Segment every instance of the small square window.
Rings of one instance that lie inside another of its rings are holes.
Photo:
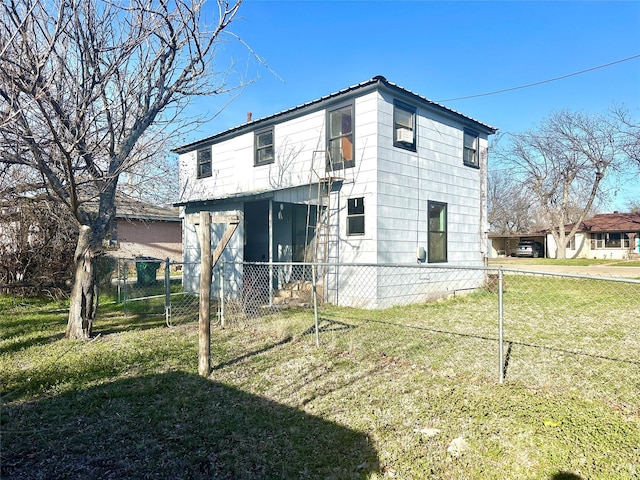
[[[463,163],[468,166],[479,168],[479,162],[478,147],[479,139],[478,134],[473,132],[465,131],[464,134],[463,159]]]
[[[210,177],[212,174],[212,163],[211,148],[205,148],[197,151],[197,178]]]
[[[256,132],[254,141],[255,151],[254,166],[263,165],[273,163],[275,159],[274,154],[274,142],[273,127],[269,128],[269,129]]]
[[[360,197],[347,199],[347,235],[364,235],[365,231],[364,202],[364,198]]]
[[[394,135],[393,142],[394,146],[415,151],[416,149],[416,132],[415,128],[416,110],[415,108],[399,102],[395,102],[393,115],[394,119]]]

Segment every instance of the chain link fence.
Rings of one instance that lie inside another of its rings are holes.
[[[481,377],[496,382],[519,382],[529,387],[609,401],[622,408],[640,408],[640,280],[546,273],[502,268],[459,268],[446,266],[357,264],[245,263],[222,262],[213,270],[210,311],[213,320],[226,327],[259,330],[267,333],[286,334],[355,358],[378,356],[405,363],[408,368],[423,368],[440,375],[473,378]],[[165,315],[168,324],[198,321],[199,264],[189,265],[154,259],[121,259],[118,264],[117,299],[128,314]]]
[[[623,408],[640,407],[640,280],[556,274],[504,269],[393,265],[354,265],[225,263],[214,271],[213,297],[220,301],[217,313],[221,324],[243,328],[285,330],[324,347],[351,355],[390,357],[414,369],[418,366],[445,376],[482,377],[499,382],[519,382],[530,387],[607,400]]]
[[[184,289],[182,276],[186,263],[173,262],[168,259],[163,260],[151,257],[138,257],[136,258],[118,258],[115,278],[111,280],[114,301],[122,304],[124,313],[151,316],[164,316],[168,325],[189,322],[197,322],[199,301],[198,296]]]

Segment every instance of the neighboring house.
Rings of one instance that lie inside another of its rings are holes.
[[[239,218],[239,223],[221,259],[234,262],[293,262],[316,261],[329,263],[414,264],[418,262],[456,266],[482,266],[487,256],[486,173],[487,139],[496,129],[425,98],[379,76],[359,84],[293,108],[263,118],[246,123],[179,148],[181,206],[184,212],[184,262],[198,261],[200,253],[196,232],[197,214],[202,210]],[[368,306],[385,306],[393,302],[379,272]],[[326,300],[350,281],[345,274],[324,277]],[[185,286],[197,291],[198,270],[185,266]],[[223,222],[212,226],[212,242],[215,247],[227,228]],[[350,301],[342,295],[340,305]]]
[[[118,198],[116,202],[116,223],[115,227],[106,243],[112,256],[120,258],[131,258],[143,256],[164,259],[168,258],[173,262],[182,262],[182,221],[177,208],[164,208],[142,202]]]
[[[597,214],[581,223],[576,234],[567,247],[566,258],[597,258],[626,259],[640,256],[640,213],[626,213],[615,212],[604,214]],[[556,257],[557,246],[552,236],[548,233],[547,241],[549,256]],[[568,225],[565,227],[568,232],[574,225]]]

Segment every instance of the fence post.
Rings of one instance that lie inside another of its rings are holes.
[[[269,279],[268,283],[269,295],[269,307],[273,307],[274,302],[273,297],[274,299],[274,268],[272,260],[270,260],[269,263],[268,271]]]
[[[122,287],[123,273],[123,269],[121,269],[121,264],[123,260],[124,259],[118,258],[117,261],[117,299],[119,304],[122,300]]]
[[[127,285],[128,281],[127,276],[128,265],[125,259],[123,259],[123,295],[122,299],[123,305],[123,312],[126,316],[127,312],[126,306],[127,290]]]
[[[171,297],[170,274],[170,259],[168,256],[165,263],[165,272],[164,276],[165,286],[165,319],[167,326],[171,326]]]
[[[316,269],[316,264],[312,264],[312,293],[314,312],[315,333],[316,341],[316,346],[320,346],[319,337],[319,322],[318,317],[317,294]]]
[[[501,268],[498,271],[498,305],[499,327],[499,384],[503,384],[504,380],[504,332],[503,297],[504,274]]]
[[[211,228],[211,217],[210,212],[201,211],[199,229],[201,260],[200,296],[199,321],[199,342],[198,371],[201,376],[208,376],[210,373],[210,305],[212,270]]]
[[[224,292],[224,275],[225,261],[222,261],[220,267],[219,279],[220,283],[220,324],[224,329],[225,324],[225,320],[224,305],[225,301]]]

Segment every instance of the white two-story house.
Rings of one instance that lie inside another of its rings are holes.
[[[184,213],[183,250],[184,262],[199,262],[200,253],[194,220],[202,209],[217,214],[214,218],[239,218],[239,222],[220,259],[227,262],[318,262],[334,266],[347,263],[372,264],[430,264],[457,266],[482,266],[487,256],[486,174],[488,137],[497,129],[436,103],[378,76],[364,82],[298,106],[238,126],[175,149],[179,153],[181,205]],[[325,301],[350,280],[337,269],[319,278],[325,282]],[[367,306],[376,307],[395,303],[384,292],[384,278],[376,278],[379,284]],[[215,247],[227,229],[225,223],[212,224],[212,243]],[[194,283],[198,272],[186,267],[184,284]],[[332,296],[340,304],[349,304],[349,296]]]

